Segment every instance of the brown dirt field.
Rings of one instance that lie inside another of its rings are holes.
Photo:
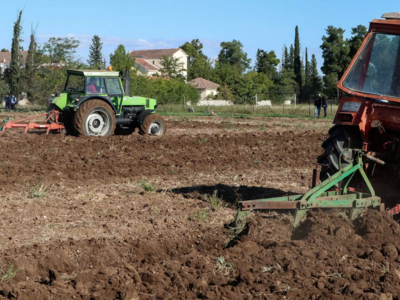
[[[331,125],[331,121],[278,118],[255,118],[245,119],[202,117],[169,117],[167,134],[161,138],[142,137],[137,134],[100,138],[79,138],[62,135],[24,134],[19,131],[9,131],[0,136],[0,150],[2,154],[0,178],[1,213],[0,230],[0,299],[307,299],[400,299],[400,246],[398,225],[384,214],[369,210],[353,223],[342,214],[314,212],[294,231],[291,215],[263,214],[252,215],[242,233],[231,227],[235,212],[235,202],[239,199],[253,199],[305,192],[309,189],[313,164],[321,151],[320,146]],[[222,199],[220,207],[211,207],[210,200]]]

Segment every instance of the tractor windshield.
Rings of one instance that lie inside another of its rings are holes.
[[[396,35],[379,33],[373,33],[365,45],[343,82],[343,86],[353,91],[387,97],[400,98],[400,36]]]
[[[67,82],[65,88],[66,91],[73,91],[84,92],[85,77],[83,76],[70,74],[68,77]]]

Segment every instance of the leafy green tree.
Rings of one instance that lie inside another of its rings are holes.
[[[19,51],[20,47],[20,43],[21,41],[20,37],[22,29],[21,22],[22,11],[19,11],[17,20],[14,24],[11,54],[11,59],[9,71],[9,76],[10,74],[9,80],[10,92],[19,97],[22,90],[21,81],[21,56]]]
[[[320,76],[318,72],[317,63],[317,61],[315,56],[313,53],[310,65],[310,76],[309,81],[310,91],[310,95],[314,97],[315,96],[322,91],[322,81]]]
[[[9,52],[9,50],[5,48],[2,48],[0,52]]]
[[[110,54],[110,62],[113,68],[113,70],[117,71],[121,71],[125,73],[127,70],[131,71],[129,70],[135,69],[135,58],[130,55],[126,50],[124,46],[123,45],[119,45],[115,51],[113,52],[115,53]],[[134,75],[131,72],[130,75]],[[132,72],[135,73],[137,72]]]
[[[73,65],[75,62],[75,58],[76,50],[79,46],[80,42],[73,37],[69,38],[68,37],[64,38],[60,38],[52,37],[46,42],[40,50],[45,56],[48,64],[54,66],[65,65],[65,64],[69,65]]]
[[[331,26],[326,29],[327,36],[324,35],[322,38],[323,44],[319,47],[322,49],[324,62],[321,68],[322,72],[326,75],[323,78],[325,89],[325,94],[330,95],[334,95],[336,92],[336,85],[344,73],[347,67],[351,60],[349,56],[350,48],[348,44],[348,41],[344,39],[343,35],[345,30]]]
[[[227,84],[223,84],[225,85],[221,85],[218,89],[218,93],[215,97],[215,98],[220,99],[226,100],[233,101],[235,100],[234,96],[232,92],[229,88]]]
[[[190,101],[196,103],[199,99],[199,94],[196,89],[192,86],[185,83],[183,79],[175,78],[167,79],[163,77],[152,79],[146,76],[138,76],[134,78],[136,79],[130,81],[130,94],[135,95],[149,97],[157,99],[158,103],[165,104],[174,103],[176,104],[181,103],[184,101]]]
[[[300,41],[299,35],[298,26],[296,26],[295,31],[295,35],[294,54],[294,70],[296,82],[297,82],[301,91],[302,83],[302,68],[300,54],[301,50]]]
[[[229,64],[238,68],[241,74],[245,72],[250,67],[251,59],[247,57],[247,53],[243,51],[243,46],[241,42],[236,40],[231,41],[233,42],[222,42],[220,45],[222,49],[221,50],[218,56],[218,61],[223,64]]]
[[[186,71],[187,70],[183,68],[183,63],[181,62],[179,58],[164,56],[162,56],[159,62],[162,67],[160,70],[161,74],[165,76],[172,77],[179,77],[183,78],[183,76],[182,71]]]
[[[213,74],[212,75],[213,70],[211,60],[207,58],[207,56],[203,54],[202,50],[203,46],[199,39],[194,39],[190,42],[191,43],[187,42],[179,47],[188,55],[188,79],[189,81],[196,78],[200,77],[211,81]]]
[[[277,57],[274,51],[267,52],[263,50],[258,49],[256,57],[256,61],[255,68],[256,72],[265,74],[266,75],[272,80],[276,80],[278,76],[276,67],[279,65],[280,61]]]
[[[349,56],[352,60],[353,58],[357,52],[361,45],[364,39],[368,32],[367,27],[360,25],[356,26],[358,27],[352,28],[352,35],[349,41],[350,50],[349,55]]]
[[[92,45],[90,45],[89,52],[89,58],[87,61],[88,65],[92,68],[98,69],[99,68],[104,68],[102,53],[101,52],[103,43],[101,43],[100,37],[96,35],[94,35],[92,39]]]

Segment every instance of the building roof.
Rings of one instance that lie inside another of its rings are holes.
[[[10,63],[11,61],[11,52],[0,52],[0,63]],[[20,51],[20,53],[22,56],[24,61],[26,60],[28,53],[28,51]]]
[[[153,59],[151,58],[160,58],[163,56],[171,56],[180,50],[180,48],[175,48],[173,49],[163,49],[143,50],[134,50],[129,54],[137,58]]]
[[[193,86],[197,89],[204,89],[208,90],[213,89],[217,89],[221,86],[218,84],[205,79],[199,77],[188,82],[188,84],[192,85]]]
[[[143,58],[136,58],[135,61],[137,63],[143,67],[144,68],[148,70],[153,71],[153,70],[155,71],[159,70],[159,68],[151,63],[147,60]]]
[[[95,70],[83,69],[70,69],[66,71],[68,72],[66,73],[71,74],[83,76],[104,76],[117,77],[119,76],[119,72],[117,71],[99,70],[93,69]]]

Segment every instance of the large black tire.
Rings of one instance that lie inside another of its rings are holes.
[[[341,153],[343,153],[341,159],[341,165],[342,169],[351,163],[353,159],[352,155],[352,151],[345,151],[348,147],[348,141],[350,137],[350,148],[354,148],[361,149],[362,145],[362,139],[360,131],[358,126],[352,126],[334,125],[329,131],[329,138],[322,143],[322,147],[325,151],[322,155],[318,157],[318,163],[322,165],[321,169],[320,178],[321,182],[327,179],[339,171],[339,158]]]
[[[140,126],[139,129],[139,133],[142,135],[152,135],[161,136],[165,134],[166,132],[166,125],[162,117],[158,114],[153,113],[147,116],[144,121]]]
[[[73,123],[76,135],[81,136],[103,136],[107,137],[113,135],[115,130],[116,124],[116,119],[115,114],[113,110],[108,104],[101,100],[89,100],[83,103],[76,112],[74,118],[74,123]]]

